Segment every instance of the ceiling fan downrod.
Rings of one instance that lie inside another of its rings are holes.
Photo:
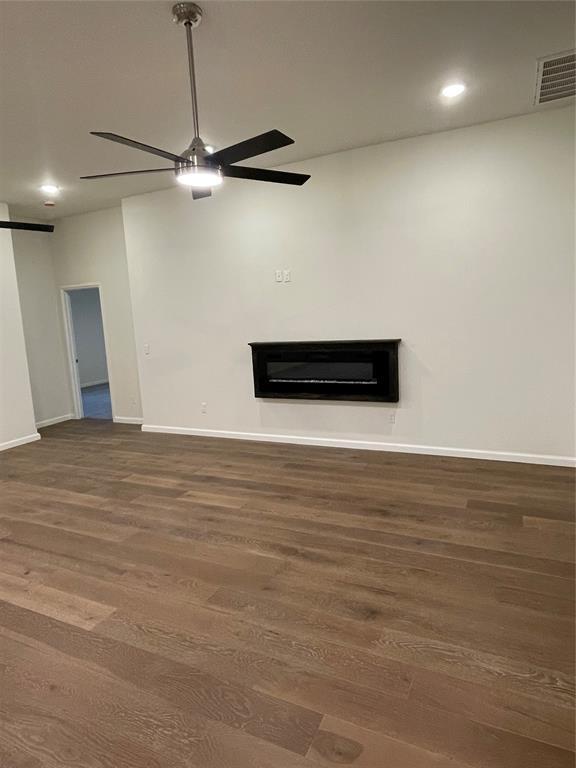
[[[193,122],[194,139],[200,139],[199,127],[198,103],[195,70],[192,28],[199,26],[202,18],[202,9],[197,4],[189,2],[181,2],[174,5],[172,9],[173,18],[174,22],[184,26],[186,31],[189,71],[191,98]]]

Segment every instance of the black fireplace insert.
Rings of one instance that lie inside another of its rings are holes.
[[[282,342],[254,342],[250,344],[252,350],[255,396],[266,398],[287,398],[395,402],[399,401],[398,354],[399,338],[390,340]]]

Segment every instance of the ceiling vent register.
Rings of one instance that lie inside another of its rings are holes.
[[[542,104],[570,97],[576,95],[576,51],[570,51],[538,59],[536,95],[535,104]]]

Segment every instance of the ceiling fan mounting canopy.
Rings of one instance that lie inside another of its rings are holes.
[[[174,173],[178,182],[192,188],[193,199],[211,196],[211,188],[219,185],[224,177],[228,177],[294,185],[302,185],[309,179],[310,175],[234,165],[239,162],[292,144],[294,140],[277,130],[272,130],[215,152],[208,152],[205,143],[200,136],[192,29],[199,25],[203,14],[202,10],[196,3],[180,2],[172,7],[173,21],[185,27],[187,43],[193,134],[192,141],[180,155],[110,132],[92,132],[93,135],[155,155],[171,161],[172,167],[133,171],[128,171],[84,176],[83,179],[91,179],[170,171]]]
[[[175,4],[172,8],[173,21],[178,24],[184,24],[189,23],[193,27],[199,26],[202,18],[203,12],[200,6],[195,3],[189,2],[181,2]]]

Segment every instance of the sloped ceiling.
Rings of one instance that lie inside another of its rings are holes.
[[[204,21],[195,34],[202,136],[218,148],[276,127],[296,138],[296,144],[262,159],[262,164],[275,165],[401,137],[448,129],[548,108],[533,106],[537,57],[574,47],[574,5],[568,2],[204,2]],[[184,32],[171,21],[170,2],[115,2],[0,2],[0,196],[17,214],[46,219],[114,205],[123,197],[174,184],[170,175],[80,183],[79,175],[162,166],[162,160],[89,136],[90,130],[111,131],[179,152],[192,138]],[[45,209],[37,185],[48,179],[57,181],[64,190],[55,210]],[[437,96],[445,82],[462,78],[469,88],[465,97],[450,105]]]

